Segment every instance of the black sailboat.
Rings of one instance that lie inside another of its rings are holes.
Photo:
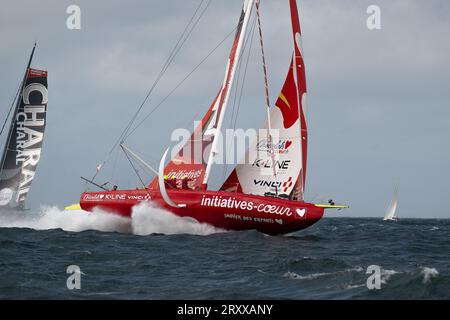
[[[0,210],[5,209],[24,209],[25,202],[41,156],[41,151],[44,134],[46,126],[46,117],[48,97],[47,71],[32,69],[31,65],[36,47],[36,43],[32,50],[25,72],[22,82],[14,99],[0,131],[0,135],[7,133],[4,149],[1,155],[0,172]],[[9,124],[9,131],[5,130]]]

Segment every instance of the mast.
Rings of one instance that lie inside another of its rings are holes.
[[[5,143],[4,149],[1,160],[0,167],[0,175],[4,168],[4,164],[6,157],[8,149],[9,141],[11,138],[13,131],[14,125],[14,121],[16,117],[17,112],[20,107],[21,102],[21,98],[23,93],[24,86],[26,81],[29,68],[30,68],[35,51],[36,46],[36,42],[35,42],[31,52],[25,72],[22,82],[22,83],[19,89],[19,93],[16,101],[16,105],[12,116],[8,134]],[[11,112],[11,108],[10,110],[9,114]],[[7,119],[4,120],[7,121]]]
[[[305,110],[306,108],[306,96],[307,92],[305,68],[302,45],[302,35],[296,0],[290,0],[291,21],[292,25],[294,49],[293,58],[293,69],[297,96],[300,131],[301,147],[301,156],[302,168],[296,184],[296,195],[300,201],[304,200],[306,177],[307,157],[308,133]]]
[[[203,186],[206,190],[210,174],[215,157],[218,153],[217,149],[218,143],[217,135],[221,132],[228,103],[231,92],[231,88],[233,84],[236,70],[242,49],[244,40],[254,3],[255,0],[244,0],[244,16],[241,29],[237,31],[238,40],[237,45],[234,43],[232,50],[227,66],[225,76],[223,89],[221,95],[221,99],[218,110],[218,118],[215,126],[213,141],[203,181]]]
[[[258,25],[259,29],[260,43],[262,58],[263,69],[265,89],[266,99],[266,107],[268,128],[267,133],[268,144],[270,147],[270,153],[272,161],[273,175],[276,181],[277,179],[277,173],[275,163],[275,153],[272,132],[271,116],[270,111],[271,110],[270,106],[269,89],[267,71],[263,39],[259,8],[260,6],[260,0],[256,0],[256,10]],[[276,194],[278,197],[278,187],[275,187]]]

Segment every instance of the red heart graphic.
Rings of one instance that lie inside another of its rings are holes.
[[[292,145],[292,141],[288,140],[285,142],[285,150],[286,150]]]

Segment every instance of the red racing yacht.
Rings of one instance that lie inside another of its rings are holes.
[[[97,208],[126,217],[131,217],[134,207],[143,202],[148,202],[150,206],[162,208],[178,216],[192,218],[201,223],[206,223],[225,230],[255,230],[272,235],[291,233],[309,227],[321,219],[325,209],[332,208],[342,209],[347,206],[337,206],[332,203],[323,205],[304,202],[306,176],[308,135],[306,116],[306,101],[307,91],[301,37],[301,32],[296,0],[286,0],[290,8],[293,51],[286,79],[273,107],[270,103],[259,8],[260,0],[245,0],[226,68],[224,81],[216,97],[200,123],[182,149],[174,153],[169,163],[165,165],[168,149],[162,158],[157,171],[146,165],[156,176],[145,188],[134,190],[106,190],[99,192],[84,192],[80,198],[80,207],[86,211],[92,211]],[[246,151],[245,159],[236,166],[219,190],[209,190],[209,182],[213,165],[218,162],[219,146],[224,119],[236,73],[236,69],[242,57],[252,11],[258,25],[266,90],[266,102],[267,122]],[[145,162],[125,146],[121,145],[125,153],[136,161]],[[176,179],[179,183],[168,185],[167,180]],[[188,182],[180,185],[182,179]]]

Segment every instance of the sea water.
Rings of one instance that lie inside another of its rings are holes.
[[[308,229],[285,236],[268,236],[255,231],[228,232],[188,219],[182,219],[160,209],[141,206],[134,209],[131,221],[99,210],[90,215],[82,211],[69,212],[53,207],[45,207],[38,210],[19,214],[2,212],[0,216],[0,299],[234,299],[450,299],[450,220],[427,220],[405,219],[395,223],[369,218],[326,218]],[[79,289],[70,289],[67,283],[71,275],[69,266],[79,268]]]

